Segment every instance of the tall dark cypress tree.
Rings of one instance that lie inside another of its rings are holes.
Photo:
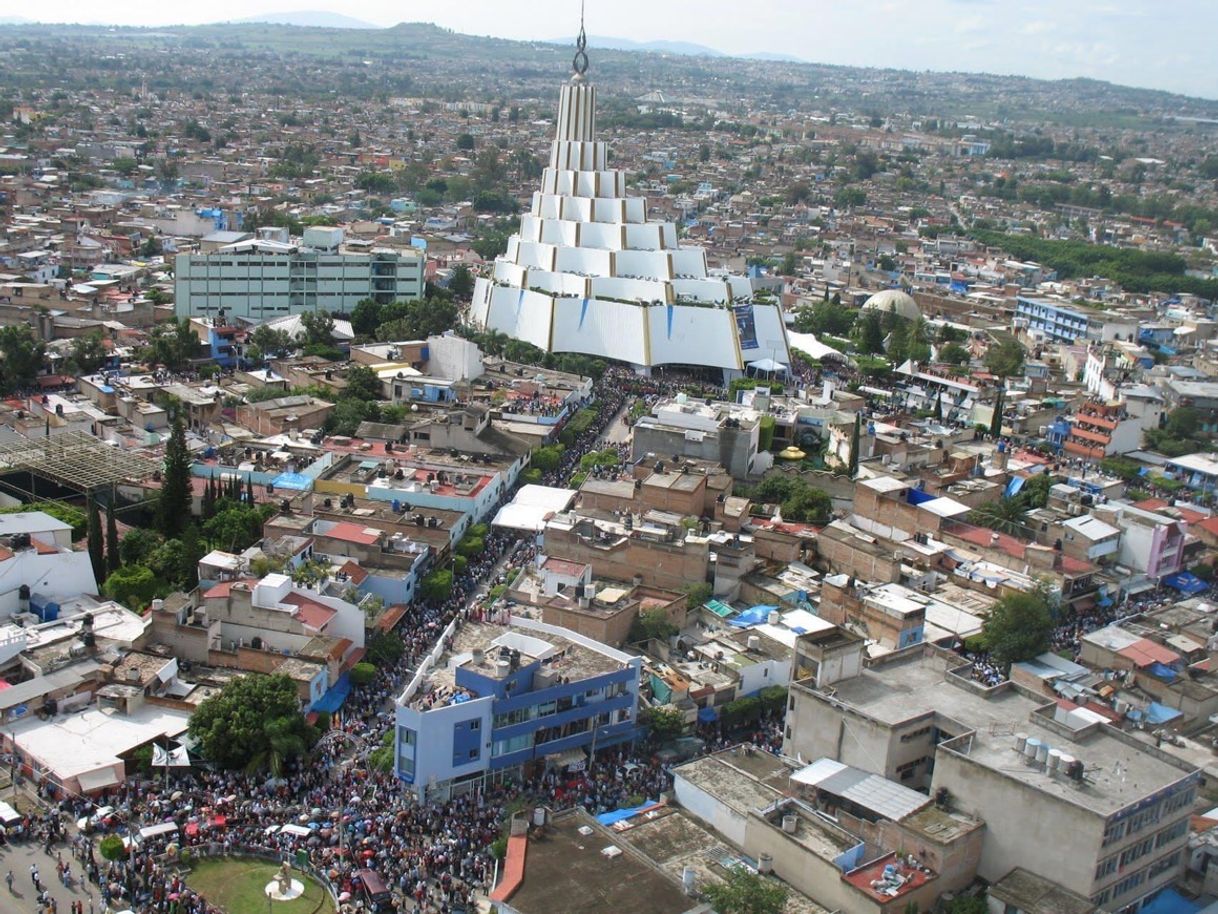
[[[252,477],[246,477],[246,500],[250,506],[254,505],[255,501],[254,491],[252,481]]]
[[[1001,436],[1002,423],[1005,406],[1005,386],[1000,384],[994,407],[993,416],[991,421],[990,432],[992,437],[997,438]]]
[[[91,495],[88,500],[88,520],[87,547],[92,567],[99,587],[104,581],[106,576],[106,566],[103,543],[103,536],[100,513],[95,500]]]
[[[861,420],[861,414],[856,413],[855,423],[852,432],[849,457],[848,470],[848,475],[852,478],[857,474],[860,454]]]
[[[112,573],[121,565],[117,525],[113,503],[107,505],[106,518],[106,555],[107,573]]]
[[[160,505],[160,529],[165,538],[177,538],[190,519],[192,498],[190,476],[190,459],[186,444],[184,427],[179,417],[175,417],[166,449]]]
[[[210,519],[215,514],[215,493],[213,481],[213,477],[208,477],[205,485],[201,503],[201,516],[204,521]]]

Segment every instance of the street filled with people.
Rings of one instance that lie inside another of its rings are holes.
[[[526,778],[483,785],[465,794],[420,801],[392,772],[374,770],[367,757],[393,729],[395,700],[450,622],[485,618],[488,590],[536,559],[535,541],[493,528],[484,537],[485,549],[454,575],[450,594],[443,600],[417,600],[394,633],[402,645],[398,660],[380,665],[373,682],[353,690],[333,727],[345,736],[325,739],[308,762],[288,768],[280,778],[203,768],[128,783],[95,799],[66,796],[45,785],[46,812],[23,826],[62,867],[83,879],[82,910],[132,910],[140,914],[221,914],[220,910],[190,889],[183,877],[182,856],[233,853],[306,861],[354,910],[369,908],[355,873],[372,868],[394,891],[393,910],[450,913],[473,910],[474,897],[493,888],[498,846],[510,814],[540,803],[556,809],[580,806],[595,814],[658,798],[672,783],[666,768],[631,745],[604,747],[579,771],[538,770]],[[692,380],[676,375],[663,380],[639,378],[622,369],[610,369],[595,388],[594,419],[566,444],[559,469],[545,477],[546,484],[565,484],[586,453],[613,445],[604,433],[633,398],[669,395]],[[178,829],[149,839],[132,841],[125,857],[111,861],[100,856],[99,840],[109,829],[134,839],[142,827],[172,821]],[[781,728],[768,720],[756,731],[757,743],[773,751],[781,743]],[[97,807],[112,807],[107,816],[94,822]],[[79,820],[85,827],[74,835],[67,824]],[[48,898],[44,910],[57,914],[54,898]],[[512,496],[506,492],[489,516]]]

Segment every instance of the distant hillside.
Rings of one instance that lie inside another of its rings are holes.
[[[267,14],[235,20],[241,23],[259,23],[285,25],[301,27],[342,29],[377,29],[381,27],[368,22],[344,15],[327,11],[310,11],[306,10]]]
[[[642,42],[618,37],[600,36],[588,36],[589,51],[596,49],[702,57],[728,58],[797,63],[807,63],[804,59],[791,55],[764,51],[732,55],[711,47],[694,43],[676,41],[658,40]],[[545,42],[563,47],[571,47],[576,39],[572,37],[555,39]]]
[[[641,42],[618,37],[600,36],[588,36],[589,50],[594,48],[637,52],[649,52],[687,56],[725,57],[730,56],[719,50],[706,46],[687,42],[660,40]],[[555,39],[545,42],[565,47],[572,47],[575,42],[575,36]]]
[[[154,61],[158,52],[205,54],[224,63],[208,69],[206,91],[234,90],[243,87],[249,68],[274,67],[280,59],[310,57],[319,61],[317,76],[302,80],[296,72],[281,89],[300,95],[343,93],[358,96],[432,94],[448,99],[547,100],[570,71],[572,42],[519,41],[464,34],[427,23],[404,23],[378,29],[343,15],[284,13],[306,29],[262,21],[153,28],[14,24],[0,30],[0,54],[5,54],[5,84],[20,85],[19,80],[85,88],[97,74],[46,63],[77,52],[102,61],[123,53]],[[606,46],[622,39],[594,38],[589,41],[590,73],[602,90],[606,104],[621,103],[658,90],[670,98],[707,100],[726,110],[817,111],[852,110],[881,115],[892,110],[936,119],[957,116],[1009,124],[1050,122],[1083,127],[1158,129],[1180,117],[1218,119],[1218,101],[1081,79],[1053,81],[1006,75],[837,66],[790,60],[765,52],[752,57],[729,57],[713,49],[681,42],[654,42],[626,50]],[[150,73],[152,84],[200,86],[198,76],[168,72]],[[22,60],[23,73],[14,72],[12,52],[31,40],[46,42],[39,54]],[[339,18],[346,27],[316,27],[313,15]],[[115,81],[136,77],[137,68],[106,77]]]

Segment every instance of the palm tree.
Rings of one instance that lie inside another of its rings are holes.
[[[266,770],[275,778],[281,777],[286,762],[303,754],[306,748],[304,738],[294,730],[292,719],[282,718],[268,722],[265,729],[267,742],[259,751],[252,756],[246,767],[246,774],[253,774]]]

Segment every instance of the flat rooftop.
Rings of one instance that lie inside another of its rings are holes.
[[[456,693],[466,691],[456,686],[456,670],[465,668],[487,678],[498,679],[504,675],[497,663],[504,651],[519,650],[521,667],[540,660],[540,671],[560,674],[570,681],[577,681],[623,669],[627,663],[614,657],[612,649],[596,650],[562,636],[513,624],[505,625],[466,621],[455,632],[450,647],[438,661],[418,693],[408,699],[409,704],[417,709],[447,704]],[[475,654],[478,649],[483,652],[480,660]]]
[[[118,763],[120,754],[160,736],[177,736],[187,729],[190,714],[167,708],[145,705],[129,716],[113,709],[100,709],[94,706],[44,721],[35,716],[26,717],[3,727],[0,731],[10,736],[22,751],[39,760],[61,778],[70,778]]]
[[[859,676],[833,683],[834,698],[881,722],[891,726],[936,712],[973,728],[1026,720],[1029,714],[1048,700],[1035,700],[1009,688],[991,694],[989,698],[948,681],[947,670],[951,662],[946,655],[914,651],[894,655],[894,659],[867,668]],[[967,662],[957,659],[961,666]]]
[[[521,914],[619,914],[625,910],[635,914],[682,914],[698,905],[684,894],[679,883],[643,858],[581,810],[556,817],[542,838],[529,838],[523,884],[511,898],[510,905]],[[611,847],[621,852],[611,858],[601,852]]]
[[[623,822],[614,827],[615,835],[622,844],[633,847],[674,879],[680,879],[687,866],[695,871],[697,886],[722,881],[726,875],[725,864],[738,859],[741,855],[682,809],[676,808],[669,814],[651,818],[637,817]],[[828,910],[792,889],[783,914],[829,914]]]
[[[1037,790],[1102,816],[1108,816],[1184,779],[1197,770],[1194,766],[1167,756],[1158,759],[1146,746],[1120,738],[1113,729],[1101,724],[1085,727],[1076,738],[1068,738],[1056,729],[1025,721],[1012,721],[1018,732],[1034,738],[1084,763],[1085,779],[1080,785],[1063,775],[1049,776],[1042,765],[1030,765],[1014,748],[1014,737],[1009,731],[1003,735],[991,734],[987,728],[980,728],[970,737],[940,744],[939,750],[953,752],[1002,775],[1019,781]]]

